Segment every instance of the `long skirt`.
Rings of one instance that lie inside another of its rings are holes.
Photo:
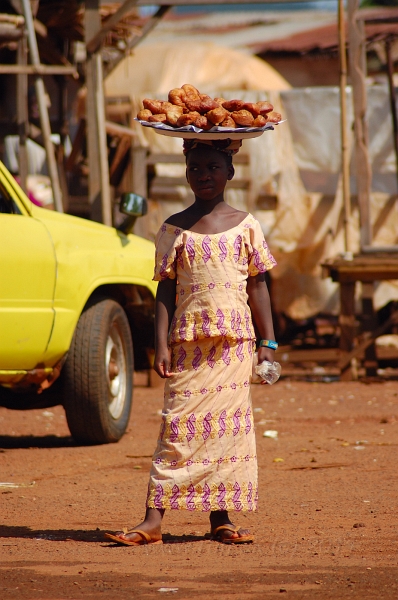
[[[221,336],[174,345],[172,349],[172,376],[166,381],[162,422],[149,480],[147,506],[152,508],[209,511],[233,510],[238,511],[255,511],[257,506],[258,482],[255,437],[250,390],[250,379],[252,368],[254,340],[235,340]]]

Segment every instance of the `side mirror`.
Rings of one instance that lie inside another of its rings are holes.
[[[120,212],[129,216],[138,217],[147,214],[148,208],[147,202],[145,198],[137,194],[133,193],[124,193],[121,198],[120,203]]]
[[[117,225],[117,229],[126,235],[132,231],[137,217],[147,214],[148,208],[147,200],[143,197],[134,193],[124,193],[121,198],[119,208],[120,212],[128,216],[118,227]]]

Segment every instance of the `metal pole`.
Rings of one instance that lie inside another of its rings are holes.
[[[51,138],[51,130],[46,101],[46,94],[44,82],[41,76],[37,76],[35,80],[35,87],[39,111],[41,127],[47,159],[49,174],[52,186],[55,207],[58,212],[63,212],[62,196],[56,162],[54,148]],[[29,0],[22,0],[22,3],[28,37],[28,42],[31,61],[33,65],[40,66],[40,60],[30,4]]]
[[[345,30],[345,22],[344,5],[343,0],[338,0],[338,21],[339,43],[340,79],[340,105],[341,115],[340,119],[341,135],[342,178],[344,214],[344,233],[345,253],[351,252],[350,236],[349,234],[351,215],[350,190],[350,159],[348,147],[347,122],[347,110],[346,97],[347,75],[346,39]]]

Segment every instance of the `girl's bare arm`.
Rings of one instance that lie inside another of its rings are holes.
[[[249,302],[254,321],[262,339],[275,340],[271,309],[270,299],[264,275],[265,274],[261,273],[256,276],[250,276],[247,280],[247,291],[249,298]],[[258,363],[267,360],[273,363],[275,351],[266,347],[260,347],[258,350]]]
[[[175,310],[176,290],[176,279],[167,279],[159,283],[156,296],[155,309],[155,349],[154,370],[163,378],[171,377],[170,368],[170,350],[168,346],[168,334],[172,318]]]

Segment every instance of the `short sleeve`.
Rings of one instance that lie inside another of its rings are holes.
[[[248,260],[248,272],[249,276],[255,276],[261,273],[263,273],[273,268],[277,264],[275,259],[272,255],[265,240],[260,224],[255,218],[249,227],[250,241],[247,248],[249,253]]]
[[[153,281],[161,281],[167,279],[175,279],[177,274],[177,265],[176,267],[177,257],[176,248],[177,238],[181,231],[178,229],[164,223],[156,235],[155,242],[155,267]]]

